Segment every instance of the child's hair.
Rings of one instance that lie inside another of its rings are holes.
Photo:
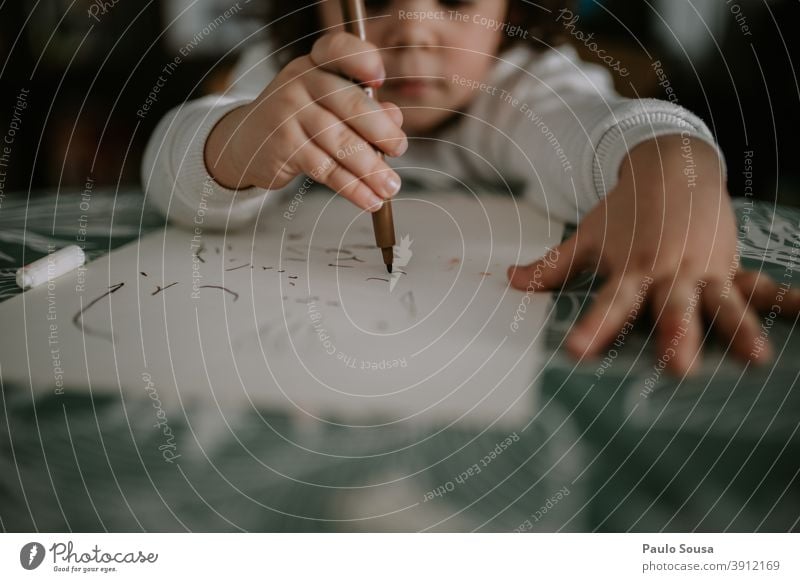
[[[284,65],[296,57],[308,54],[317,38],[323,33],[318,11],[319,0],[279,1],[270,2],[268,19],[272,24],[267,31],[276,49],[280,64]],[[536,4],[523,0],[510,0],[506,20],[508,33],[503,36],[502,50],[517,42],[526,42],[535,49],[544,49],[563,41],[562,31],[556,19],[562,9],[575,10],[576,0],[537,0]],[[529,34],[515,32],[522,30]]]

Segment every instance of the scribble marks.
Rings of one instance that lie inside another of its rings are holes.
[[[194,253],[194,256],[199,262],[204,263],[206,262],[202,255],[205,251],[205,247],[204,243],[201,243]]]
[[[157,286],[156,290],[151,293],[151,296],[154,296],[160,293],[165,290],[170,288],[176,285],[178,285],[178,282],[174,282],[164,287],[158,286]]]
[[[197,288],[199,289],[208,288],[221,290],[233,296],[233,300],[234,302],[238,300],[239,294],[225,287],[217,285],[202,285]]]
[[[95,335],[113,341],[113,337],[100,332],[94,331],[91,330],[84,325],[82,320],[85,313],[100,301],[106,297],[116,292],[124,286],[125,282],[121,282],[109,287],[109,290],[91,301],[85,306],[80,309],[73,317],[72,322],[85,335]]]
[[[324,250],[328,254],[337,254],[336,258],[337,262],[348,261],[352,261],[361,263],[365,263],[366,261],[355,255],[353,251],[347,248],[328,248]],[[346,255],[348,256],[341,256]]]
[[[250,262],[245,264],[234,267],[226,268],[225,271],[227,272],[234,271],[250,266]]]

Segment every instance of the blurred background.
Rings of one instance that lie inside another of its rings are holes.
[[[14,137],[0,194],[82,187],[90,176],[97,186],[135,185],[138,181],[139,163],[148,136],[164,112],[182,101],[224,88],[232,65],[243,45],[263,37],[268,0],[149,0],[41,0],[37,2],[4,2],[0,4],[0,133],[6,134],[16,114]],[[800,16],[800,1],[789,0],[581,0],[579,30],[593,34],[599,45],[624,63],[631,75],[617,78],[619,91],[628,96],[668,98],[652,63],[660,61],[677,101],[702,116],[718,137],[728,162],[730,189],[735,196],[744,194],[744,152],[753,151],[754,198],[800,206],[800,168],[797,162],[800,92],[794,61],[798,55],[798,41],[792,29]],[[177,56],[181,57],[148,112],[136,115],[163,70]],[[598,60],[593,52],[574,37],[570,39],[588,60]],[[227,10],[234,13],[212,29],[207,27]],[[26,109],[17,107],[22,90]]]

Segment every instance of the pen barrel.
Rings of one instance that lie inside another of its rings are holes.
[[[394,247],[396,242],[391,200],[385,200],[378,211],[372,214],[373,227],[375,235],[376,244],[379,248],[384,249]],[[382,152],[377,151],[378,155],[383,158]],[[371,88],[368,88],[368,94],[371,94]]]
[[[366,34],[364,25],[365,15],[363,0],[340,0],[341,9],[342,11],[345,29],[347,32],[357,36],[362,40],[366,40]]]
[[[345,31],[358,37],[363,41],[366,41],[366,30],[364,25],[365,13],[363,0],[340,0],[340,4],[344,22]],[[375,94],[372,87],[366,86],[362,88],[370,99],[375,99]]]
[[[380,209],[372,214],[373,226],[375,234],[376,245],[382,249],[385,264],[390,265],[392,258],[392,248],[396,244],[391,201],[386,199]],[[340,0],[345,30],[349,33],[357,36],[362,40],[366,40],[366,32],[364,24],[365,12],[363,0]],[[366,86],[364,90],[369,98],[374,99],[375,93],[372,87]]]
[[[390,200],[385,200],[380,209],[372,214],[373,225],[375,234],[376,245],[381,248],[387,248],[395,246],[396,242],[392,211],[392,205]]]

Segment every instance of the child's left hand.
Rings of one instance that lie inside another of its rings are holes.
[[[673,135],[647,141],[634,148],[621,168],[619,185],[583,219],[574,235],[532,265],[508,268],[512,287],[556,292],[575,274],[588,269],[595,270],[606,279],[590,309],[574,327],[567,338],[567,348],[576,357],[595,356],[622,332],[625,338],[637,316],[643,314],[648,303],[656,326],[658,356],[673,374],[694,372],[700,361],[700,348],[704,337],[703,314],[721,338],[739,358],[760,363],[771,359],[771,347],[755,310],[779,312],[783,316],[795,316],[800,310],[800,289],[788,291],[788,282],[780,286],[766,275],[739,269],[736,220],[722,177],[719,157],[711,146],[699,140],[690,140],[688,150],[681,136]]]

